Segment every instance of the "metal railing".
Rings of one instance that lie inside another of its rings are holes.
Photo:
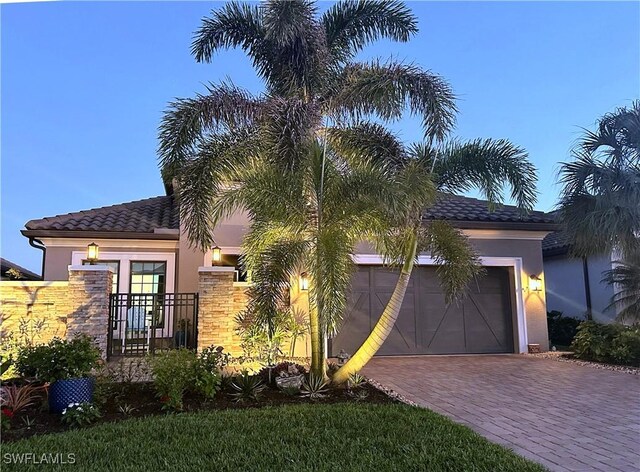
[[[109,331],[107,347],[107,358],[118,356],[139,356],[155,353],[159,351],[183,347],[195,350],[197,344],[198,293],[135,294],[121,293],[110,295],[109,320]]]

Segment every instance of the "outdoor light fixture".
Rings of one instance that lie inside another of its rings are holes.
[[[529,287],[530,291],[539,292],[542,290],[542,281],[538,276],[534,275],[530,275],[529,279]]]
[[[309,279],[307,273],[305,272],[300,275],[300,283],[299,281],[301,291],[307,291],[309,287]]]
[[[92,243],[87,246],[87,259],[91,265],[95,264],[99,257],[99,247],[96,243]]]
[[[212,248],[212,265],[217,266],[215,265],[220,265],[220,264],[222,260],[222,251],[220,247],[216,246]]]

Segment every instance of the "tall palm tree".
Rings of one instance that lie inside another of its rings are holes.
[[[616,253],[621,261],[619,267],[604,273],[604,281],[622,290],[614,295],[610,308],[620,308],[619,320],[639,320],[638,311],[640,288],[640,279],[635,276],[640,252],[640,101],[634,101],[630,107],[619,108],[599,119],[596,131],[585,130],[582,138],[572,150],[573,161],[561,164],[560,181],[564,186],[559,204],[558,213],[574,255],[580,257]]]
[[[504,201],[502,189],[506,183],[511,189],[510,196],[524,212],[532,209],[536,200],[536,170],[528,160],[526,152],[505,140],[477,140],[466,143],[455,141],[436,147],[424,144],[415,145],[407,151],[390,133],[381,138],[381,130],[377,131],[378,140],[363,141],[360,133],[336,132],[332,135],[342,149],[387,160],[394,169],[401,169],[400,173],[409,173],[410,177],[400,179],[409,198],[421,186],[428,182],[442,195],[460,193],[475,188],[481,191],[492,207]],[[401,266],[400,274],[389,301],[368,337],[348,362],[335,373],[332,379],[335,383],[345,382],[352,374],[361,370],[383,345],[396,322],[417,256],[421,252],[429,252],[438,264],[437,271],[448,302],[461,295],[469,281],[482,272],[478,256],[463,233],[444,221],[423,221],[424,201],[415,200],[413,209],[394,222],[396,240],[390,240],[383,234],[377,249],[390,260]],[[401,244],[397,240],[398,232],[401,236]]]
[[[560,171],[560,183],[564,186],[559,204],[559,215],[565,232],[576,256],[584,257],[600,254],[609,254],[613,251],[619,251],[624,258],[625,254],[633,252],[638,249],[640,232],[640,101],[636,101],[628,108],[619,108],[615,112],[604,115],[598,122],[596,132],[585,130],[582,138],[572,150],[573,161],[562,163]]]
[[[374,117],[384,121],[399,118],[406,110],[421,117],[427,141],[442,139],[453,126],[456,109],[452,90],[443,79],[414,65],[393,60],[385,61],[355,62],[354,57],[366,45],[380,38],[404,42],[417,32],[416,19],[402,2],[394,0],[342,0],[319,16],[314,3],[306,0],[268,1],[258,5],[230,2],[204,19],[194,38],[192,52],[198,62],[210,62],[218,51],[232,47],[241,47],[252,61],[265,86],[264,94],[254,96],[230,83],[210,84],[206,93],[172,102],[160,125],[159,155],[164,179],[179,181],[177,193],[181,203],[181,216],[192,244],[206,249],[214,242],[215,199],[235,176],[236,170],[252,164],[252,160],[264,161],[283,172],[295,173],[302,169],[318,138],[328,134],[328,128],[341,128]],[[324,199],[327,156],[323,145],[316,204],[316,251],[312,267],[317,283],[311,293],[310,331],[312,342],[312,371],[323,373],[324,337],[330,333],[342,307],[340,286],[345,282],[344,268],[334,256],[343,249],[323,242],[325,224]],[[272,246],[246,245],[262,253],[246,253],[249,266],[253,258],[262,258],[279,248],[274,238]],[[270,291],[263,287],[266,293],[255,290],[256,306],[270,306]],[[307,203],[312,194],[297,193],[290,197]],[[262,224],[256,213],[254,228]]]

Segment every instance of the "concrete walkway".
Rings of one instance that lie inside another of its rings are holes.
[[[438,356],[374,358],[364,370],[364,374],[422,406],[429,408],[471,428],[490,440],[510,448],[516,453],[542,464],[553,471],[640,471],[640,376],[521,355],[493,355],[489,356]]]

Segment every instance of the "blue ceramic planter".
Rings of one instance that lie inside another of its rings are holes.
[[[94,389],[94,379],[88,377],[84,378],[76,378],[56,381],[49,386],[49,407],[51,412],[59,414],[72,403],[92,402]]]

